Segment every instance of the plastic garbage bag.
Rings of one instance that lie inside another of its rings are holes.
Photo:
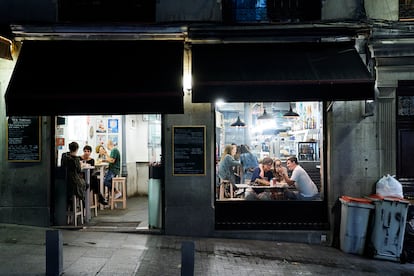
[[[387,175],[378,180],[376,184],[376,193],[381,196],[386,197],[397,197],[402,199],[403,197],[403,193],[402,184],[396,179],[392,176],[388,174]]]

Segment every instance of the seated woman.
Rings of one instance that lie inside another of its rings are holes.
[[[103,205],[108,205],[108,203],[102,194],[101,194],[99,186],[99,181],[97,176],[97,172],[93,170],[91,170],[91,172],[90,187],[94,194],[97,194],[99,203]],[[85,145],[83,149],[83,155],[80,156],[80,160],[83,161],[87,163],[91,166],[95,166],[95,161],[91,156],[90,157],[92,149],[90,145]]]
[[[274,162],[275,169],[274,172],[274,177],[276,180],[276,182],[282,182],[284,181],[283,174],[288,174],[288,171],[286,167],[282,166],[282,161],[279,159],[275,159]]]
[[[233,185],[233,192],[237,190],[237,188],[235,185],[236,181],[236,177],[234,168],[241,166],[240,161],[233,159],[237,151],[237,146],[229,144],[225,146],[224,151],[222,155],[219,163],[218,174],[221,182],[229,183],[229,185]],[[221,183],[217,183],[216,190],[217,188],[217,195],[221,194],[219,191]],[[226,188],[226,194],[228,194],[230,189]],[[230,195],[227,197],[232,197],[235,195]]]

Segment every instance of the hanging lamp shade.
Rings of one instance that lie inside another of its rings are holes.
[[[299,114],[293,111],[292,108],[291,104],[290,103],[290,108],[288,112],[287,112],[282,116],[285,118],[295,118],[299,117]]]
[[[273,116],[272,115],[267,113],[265,108],[264,107],[264,111],[262,115],[257,118],[258,119],[262,120],[265,119],[273,119]]]
[[[241,121],[240,116],[238,116],[236,121],[229,126],[234,127],[245,127],[246,125],[245,123]]]

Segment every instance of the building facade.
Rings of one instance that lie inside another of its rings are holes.
[[[162,113],[163,181],[163,233],[168,235],[221,236],[312,242],[320,242],[323,235],[333,242],[336,228],[334,211],[340,195],[361,197],[372,193],[377,180],[384,174],[393,174],[409,183],[414,176],[405,164],[408,160],[406,152],[412,149],[412,111],[403,109],[401,102],[406,101],[412,105],[412,37],[409,22],[400,2],[356,1],[317,1],[279,1],[185,1],[136,1],[125,6],[101,2],[97,7],[86,1],[27,1],[20,6],[5,1],[0,11],[13,11],[2,15],[3,36],[13,44],[12,59],[0,59],[1,116],[6,119],[0,123],[2,142],[7,140],[7,120],[12,116],[40,116],[41,158],[36,162],[2,162],[0,222],[45,226],[54,225],[53,199],[56,182],[55,129],[56,115],[84,115],[83,107],[67,105],[67,100],[96,102],[89,114],[129,114]],[[218,96],[225,96],[227,101],[233,103],[316,101],[322,106],[319,163],[323,199],[315,202],[223,202],[216,200],[216,127],[217,123],[215,101]],[[205,166],[201,173],[179,174],[174,165],[174,131],[177,126],[205,127]],[[5,142],[0,147],[3,157],[9,151]],[[192,85],[188,86],[184,80],[192,75]],[[266,66],[265,61],[276,64],[279,68]],[[128,171],[133,171],[134,164],[127,164]],[[241,70],[230,70],[236,63]],[[140,74],[132,73],[138,65]],[[112,109],[104,108],[110,101]]]

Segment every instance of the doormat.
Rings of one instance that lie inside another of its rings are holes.
[[[92,226],[113,227],[138,227],[138,226],[140,223],[140,221],[125,222],[125,221],[118,222],[110,221],[101,221],[94,225]]]
[[[116,221],[99,221],[99,222],[92,224],[86,225],[83,227],[81,231],[98,232],[115,232],[128,233],[137,232],[138,230],[138,225],[142,222],[140,221],[131,221],[127,222],[123,221],[118,222]]]

